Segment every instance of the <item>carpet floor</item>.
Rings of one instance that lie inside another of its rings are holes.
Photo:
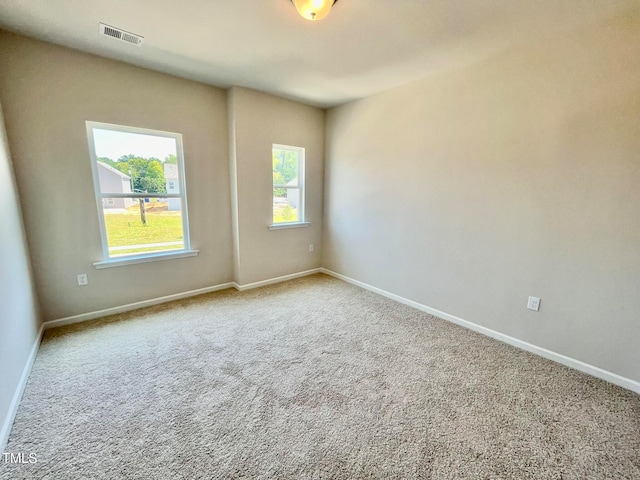
[[[34,364],[6,451],[36,454],[37,464],[0,464],[0,479],[211,479],[244,478],[269,479],[640,479],[640,396],[332,278],[321,274],[246,292],[228,290],[47,331]]]

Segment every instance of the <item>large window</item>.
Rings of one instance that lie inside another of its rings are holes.
[[[97,204],[103,244],[104,260],[95,266],[107,266],[111,264],[132,263],[137,260],[148,261],[161,257],[195,253],[190,250],[182,142],[181,134],[93,122],[87,122],[87,130]]]
[[[305,201],[304,180],[304,160],[305,152],[304,148],[273,144],[272,152],[273,184],[273,225],[305,225],[304,205]]]

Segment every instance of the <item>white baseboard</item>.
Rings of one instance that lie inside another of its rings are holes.
[[[107,316],[134,310],[177,300],[212,292],[229,288],[234,288],[240,291],[243,291],[310,275],[321,272],[320,268],[309,270],[243,285],[238,284],[235,282],[230,282],[214,286],[151,299],[124,305],[95,311],[48,321],[44,322],[44,328],[48,329],[82,322],[101,318]]]
[[[477,332],[521,349],[532,353],[619,386],[640,394],[640,382],[629,379],[586,363],[509,336],[455,316],[424,305],[338,273],[321,267],[321,272],[352,284],[363,288],[406,305]]]
[[[4,451],[7,445],[8,440],[18,409],[25,388],[43,335],[44,325],[41,325],[26,362],[23,368],[21,376],[17,385],[10,405],[0,431],[0,453]]]
[[[234,285],[237,290],[243,291],[264,286],[282,282],[318,273],[323,269],[319,268],[309,270],[287,275],[273,278],[257,282],[241,285],[235,283]]]
[[[44,322],[44,328],[47,329],[78,323],[120,313],[169,302],[229,288],[233,288],[237,285],[231,281],[220,285],[179,293],[119,306],[81,314]]]

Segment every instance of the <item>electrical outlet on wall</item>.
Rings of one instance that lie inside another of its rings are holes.
[[[88,285],[88,277],[86,273],[82,273],[84,274],[78,274],[77,277],[77,282],[78,286],[83,286]]]
[[[527,307],[530,310],[535,311],[539,311],[541,300],[541,299],[537,297],[529,296]]]

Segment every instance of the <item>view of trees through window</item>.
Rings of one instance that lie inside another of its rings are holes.
[[[89,138],[93,143],[95,154],[95,169],[97,194],[102,200],[101,208],[108,253],[108,258],[185,249],[183,222],[183,192],[180,192],[179,170],[176,138],[164,136],[155,136],[149,133],[139,133],[122,131],[128,127],[120,127],[112,130],[107,128],[93,128]]]
[[[303,221],[302,203],[304,199],[300,172],[302,164],[302,159],[304,150],[296,147],[287,147],[274,145],[272,151],[273,187],[273,224]]]
[[[155,158],[145,158],[131,154],[127,154],[115,160],[105,157],[98,157],[97,161],[109,165],[124,174],[130,176],[133,191],[137,193],[166,193],[166,181],[163,164],[177,164],[177,158],[175,154],[170,154],[163,160]]]

